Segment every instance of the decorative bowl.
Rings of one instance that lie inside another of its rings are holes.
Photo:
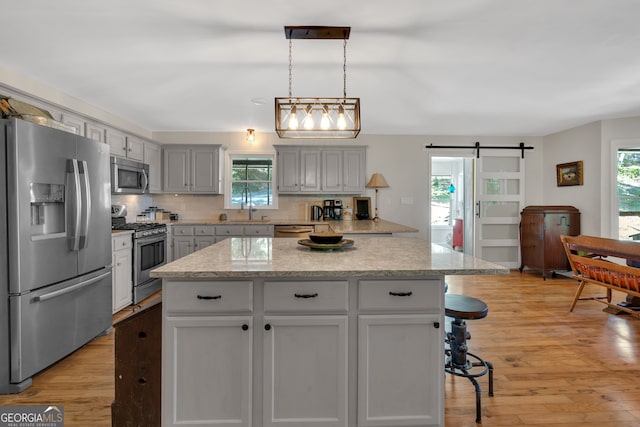
[[[338,233],[332,232],[317,232],[309,234],[309,238],[312,242],[322,244],[334,244],[338,243],[343,239],[343,235]]]

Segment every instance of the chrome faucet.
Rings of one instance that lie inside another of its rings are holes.
[[[248,195],[249,203],[247,204],[248,208],[249,220],[253,220],[253,213],[257,211],[257,209],[253,208],[252,199],[252,195],[251,193],[247,188],[246,193]],[[244,201],[241,205],[241,209],[244,209],[245,204]]]

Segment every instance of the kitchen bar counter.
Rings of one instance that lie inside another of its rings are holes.
[[[444,276],[456,274],[508,274],[508,269],[414,238],[353,236],[354,245],[337,251],[314,250],[298,244],[298,239],[262,237],[231,237],[153,270],[150,275],[163,278],[162,407],[164,427],[191,424],[265,427],[277,425],[350,427],[363,426],[396,427],[400,425],[444,427]]]
[[[352,221],[336,220],[321,221],[303,220],[280,219],[262,220],[250,220],[230,220],[226,221],[212,220],[182,220],[171,222],[167,222],[168,225],[253,225],[264,224],[278,226],[283,225],[290,226],[294,225],[299,226],[305,226],[328,225],[333,231],[345,234],[381,234],[404,233],[418,233],[417,229],[411,227],[385,220],[381,220],[377,223],[370,220],[356,220]]]
[[[300,245],[293,239],[251,238],[230,238],[156,269],[151,272],[151,277],[172,278],[232,278],[269,277],[356,277],[377,276],[394,277],[427,276],[493,274],[508,274],[508,269],[437,245],[429,244],[426,240],[412,238],[354,237],[354,245],[337,251],[319,251]]]

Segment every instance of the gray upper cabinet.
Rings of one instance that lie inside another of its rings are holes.
[[[275,146],[277,153],[277,171],[278,193],[283,194],[289,194],[306,192],[316,194],[362,193],[365,189],[366,157],[366,147],[354,147],[332,146],[317,147],[295,146]]]
[[[105,136],[107,145],[108,143],[111,148],[111,154],[116,156],[128,158],[134,160],[143,161],[144,153],[143,155],[144,148],[143,141],[135,137],[129,136],[122,132],[111,128],[106,128]]]
[[[148,141],[144,141],[144,153],[143,162],[149,165],[149,183],[148,187],[150,193],[160,193],[162,190],[162,160],[161,147],[157,144]]]
[[[163,150],[163,191],[175,193],[197,193],[220,194],[220,175],[221,171],[220,162],[221,145],[164,145]]]

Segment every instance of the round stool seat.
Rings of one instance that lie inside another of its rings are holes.
[[[481,300],[468,296],[456,294],[447,294],[445,296],[445,312],[446,316],[461,319],[473,320],[474,319],[481,319],[487,316],[488,312],[488,306]]]

